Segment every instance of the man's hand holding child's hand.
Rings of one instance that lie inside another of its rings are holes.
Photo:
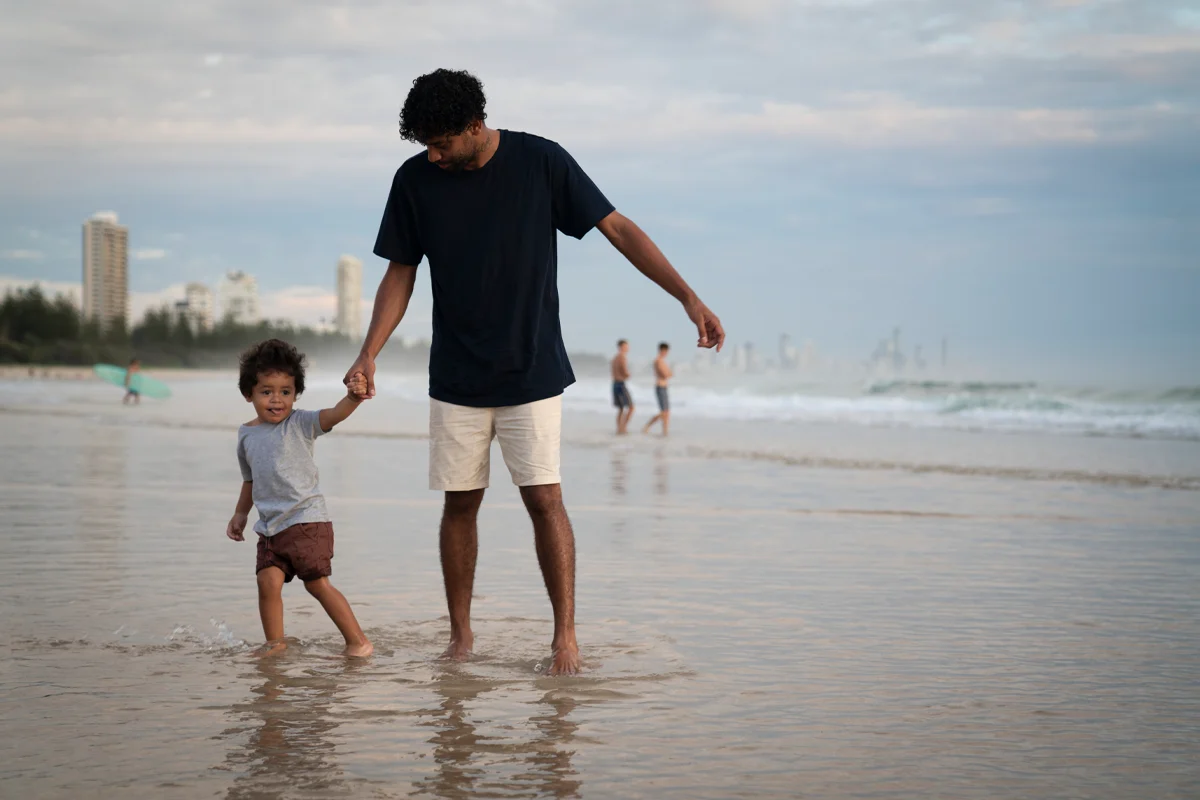
[[[243,533],[248,521],[248,514],[239,513],[235,513],[229,522],[227,526],[226,534],[231,540],[240,542],[245,540]]]
[[[367,380],[365,375],[361,372],[354,372],[346,381],[347,391],[347,395],[352,401],[359,402],[367,398]]]

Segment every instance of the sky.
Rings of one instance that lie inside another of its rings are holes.
[[[898,325],[904,345],[935,353],[946,336],[953,364],[972,374],[1200,384],[1200,1],[1153,0],[655,0],[454,0],[406,1],[204,0],[181,4],[144,0],[0,2],[0,288],[38,279],[63,290],[80,282],[80,224],[96,211],[113,210],[129,228],[134,316],[196,279],[215,286],[225,270],[245,269],[258,277],[265,313],[311,324],[333,315],[334,265],[344,252],[363,259],[367,302],[386,265],[370,253],[392,174],[418,148],[397,135],[398,111],[413,77],[439,67],[469,69],[484,82],[491,126],[537,133],[564,144],[620,211],[644,227],[725,324],[731,340],[771,352],[784,331],[829,358],[861,362]],[[564,240],[559,249],[563,328],[569,349],[605,352],[622,336],[648,357],[660,338],[686,344],[696,339],[680,309],[593,232],[582,241]],[[429,336],[431,292],[423,274],[402,336]]]

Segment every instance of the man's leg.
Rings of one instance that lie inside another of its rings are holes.
[[[554,632],[552,642],[553,661],[548,672],[552,675],[577,673],[580,669],[580,659],[574,624],[575,598],[575,545],[573,531],[562,499],[560,483],[521,487],[520,492],[533,524],[537,557],[554,613]]]
[[[441,561],[451,627],[450,643],[443,657],[458,661],[466,660],[473,647],[473,634],[470,623],[470,614],[478,547],[477,516],[485,492],[484,488],[469,491],[445,492],[445,502],[439,537]]]
[[[562,397],[558,396],[520,406],[498,409],[496,419],[496,433],[506,463],[533,522],[536,550],[539,564],[554,613],[553,658],[549,671],[552,675],[577,673],[581,667],[574,624],[575,556],[573,532],[562,501],[560,468]]]
[[[624,408],[619,420],[618,433],[623,434],[627,433],[629,423],[634,412],[634,407],[631,400],[629,405]]]
[[[430,434],[430,489],[444,492],[445,500],[439,535],[441,562],[451,624],[450,644],[442,657],[458,661],[466,660],[473,647],[473,635],[470,624],[470,610],[477,553],[477,513],[489,480],[490,464],[490,446],[494,433],[494,409],[465,407],[431,399]]]

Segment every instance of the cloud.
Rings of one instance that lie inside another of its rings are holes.
[[[81,7],[66,0],[15,7],[0,37],[0,62],[21,77],[0,92],[0,144],[13,162],[60,162],[63,148],[85,161],[121,158],[132,161],[183,158],[222,163],[260,161],[265,168],[341,169],[340,152],[364,161],[382,160],[402,146],[395,133],[395,114],[410,76],[442,64],[467,66],[483,76],[497,119],[600,150],[648,144],[661,152],[733,145],[780,148],[796,142],[855,147],[1027,146],[1155,139],[1195,127],[1200,114],[1194,102],[1182,102],[1170,118],[1153,113],[1153,100],[1175,101],[1183,90],[1147,92],[1147,80],[1173,85],[1200,67],[1200,36],[1183,13],[1154,13],[1129,0],[1016,7],[1002,1],[897,3],[874,0],[664,0],[650,5],[634,0],[587,0],[561,5],[542,0],[464,1],[453,4],[355,0],[334,4],[316,0],[273,5],[269,16],[231,0],[181,4],[128,4],[104,0]],[[259,158],[281,144],[297,149]]]
[[[23,260],[27,261],[34,260],[42,260],[44,257],[44,253],[38,250],[24,249],[10,249],[0,253],[0,258],[11,260]]]
[[[332,327],[336,315],[337,295],[324,287],[314,286],[293,286],[281,290],[265,292],[260,296],[260,312],[263,318],[270,320],[281,319],[319,329]],[[419,296],[415,298],[404,318],[402,333],[416,327],[427,325],[432,317]],[[372,313],[373,298],[362,298],[360,305],[364,328]]]
[[[169,253],[165,249],[151,248],[144,248],[133,251],[133,258],[136,260],[160,260],[166,257]]]

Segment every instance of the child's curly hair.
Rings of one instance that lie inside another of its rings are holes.
[[[251,346],[240,355],[239,389],[244,397],[250,397],[259,375],[267,373],[278,372],[293,377],[297,397],[304,392],[305,358],[294,346],[280,339],[269,339]]]

